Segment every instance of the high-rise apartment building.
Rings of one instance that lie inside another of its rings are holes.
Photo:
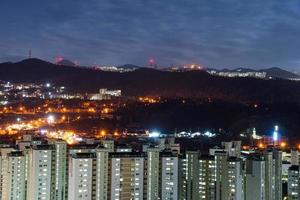
[[[299,154],[298,150],[296,150],[292,149],[291,152],[291,165],[298,166],[299,166]]]
[[[14,148],[8,147],[1,147],[0,151],[1,155],[0,164],[1,168],[0,175],[0,199],[7,198],[8,198],[9,194],[8,193],[8,189],[10,186],[8,181],[9,177],[10,174],[8,173],[9,167],[9,161],[8,156],[13,150],[14,152]]]
[[[300,179],[299,172],[299,166],[293,165],[289,168],[288,173],[288,199],[293,200],[298,200],[299,198],[299,177]]]
[[[275,190],[275,200],[282,200],[282,151],[281,151],[277,149],[273,150],[273,156],[275,171]]]
[[[147,157],[147,200],[155,200],[159,199],[160,191],[160,149],[158,148],[148,148]]]
[[[55,148],[51,145],[40,145],[36,146],[33,146],[29,153],[29,176],[27,190],[27,199],[34,200],[46,200],[51,199],[51,195],[53,191],[52,179],[54,175],[52,166],[53,162],[52,157],[54,149]]]
[[[110,183],[110,199],[118,200],[127,199],[133,199],[135,200],[144,198],[144,161],[145,157],[144,154],[138,153],[124,153],[110,153],[111,160]]]
[[[245,183],[245,200],[256,200],[260,199],[264,200],[265,198],[265,161],[262,157],[258,156],[255,156],[247,158],[246,162]]]
[[[107,200],[109,196],[108,192],[109,172],[109,151],[108,149],[104,149],[100,148],[96,150],[96,199],[99,200]]]
[[[178,156],[178,155],[171,153],[167,152],[169,153],[162,153],[161,156],[161,189],[160,193],[161,195],[161,199],[169,200],[178,199],[179,199],[179,180],[180,160]]]
[[[95,161],[95,154],[91,153],[79,153],[72,155],[69,159],[69,170],[68,199],[71,200],[91,200],[93,196],[94,190],[93,185],[94,187],[93,181],[94,183],[93,172],[94,172],[93,168]]]
[[[196,190],[199,194],[199,199],[208,200],[214,200],[215,198],[215,192],[216,184],[215,186],[216,180],[216,162],[214,156],[200,156],[199,161],[199,168],[198,172],[199,172],[198,178],[199,176],[198,186],[198,190]]]
[[[52,169],[54,169],[54,175],[52,178],[52,196],[51,198],[55,200],[65,200],[67,195],[66,193],[67,189],[67,166],[68,168],[67,161],[67,144],[65,141],[61,140],[55,140],[47,142],[55,147],[52,156],[53,156],[52,161]]]
[[[199,159],[200,153],[197,151],[186,151],[183,160],[182,158],[181,171],[182,177],[181,179],[180,198],[190,200],[197,199],[201,198],[199,196]]]
[[[172,200],[254,200],[258,199],[269,200],[278,200],[284,198],[282,194],[282,167],[283,159],[282,152],[276,148],[265,150],[256,150],[251,152],[240,154],[239,148],[240,142],[224,143],[224,149],[215,148],[212,154],[204,155],[197,151],[187,151],[183,152],[173,151],[169,148],[165,149],[149,145],[146,152],[125,151],[119,152],[114,150],[125,148],[115,145],[112,140],[106,140],[108,145],[104,148],[100,143],[94,142],[90,144],[84,143],[77,145],[68,145],[63,140],[48,139],[43,141],[35,140],[20,149],[13,147],[1,146],[0,151],[0,199],[5,200],[102,200],[132,199],[136,200],[140,199],[155,200],[163,199]],[[286,196],[291,199],[299,199],[299,167],[293,164],[288,171],[287,182],[288,188]],[[297,154],[293,153],[295,159],[292,163],[297,164]]]
[[[229,199],[230,200],[239,200],[244,198],[244,194],[243,179],[244,176],[242,166],[242,160],[238,158],[234,157],[228,157],[228,155],[226,151],[218,151],[220,152],[215,152],[216,160],[216,199],[219,200]]]
[[[4,177],[6,179],[5,184],[3,187],[5,190],[5,192],[3,192],[2,200],[25,200],[26,195],[25,184],[25,166],[26,162],[25,161],[25,157],[23,153],[19,151],[13,151],[9,153],[8,152],[7,159],[7,165],[8,163]]]

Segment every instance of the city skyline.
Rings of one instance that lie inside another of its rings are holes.
[[[300,46],[296,36],[300,33],[299,19],[300,7],[299,2],[276,2],[268,0],[263,2],[258,1],[242,2],[236,0],[211,2],[193,1],[186,2],[170,1],[154,1],[146,2],[125,0],[116,2],[110,1],[73,2],[69,1],[60,2],[56,1],[38,2],[39,1],[21,2],[7,1],[0,7],[0,22],[4,28],[0,34],[0,62],[20,60],[27,57],[30,48],[33,56],[54,62],[55,57],[61,55],[73,61],[77,60],[81,65],[106,64],[113,64],[120,65],[129,63],[143,66],[147,65],[147,60],[154,57],[159,66],[168,66],[175,64],[197,63],[207,67],[223,68],[228,67],[249,67],[253,68],[278,67],[293,71],[299,71],[300,60],[297,54],[297,50]]]
[[[147,200],[167,199],[190,200],[197,199],[204,200],[221,200],[225,199],[242,200],[272,199],[276,200],[287,199],[298,199],[299,193],[298,183],[299,175],[299,151],[294,149],[289,152],[287,146],[278,145],[276,141],[270,141],[270,146],[266,147],[248,146],[241,146],[241,141],[233,141],[223,142],[217,146],[209,148],[209,152],[183,149],[180,143],[175,143],[175,136],[157,137],[153,140],[144,138],[142,146],[137,151],[136,144],[121,144],[111,138],[93,139],[88,139],[83,143],[76,145],[70,145],[59,139],[38,137],[31,135],[24,135],[16,143],[17,147],[5,145],[0,145],[1,158],[0,197],[5,200],[46,199],[64,200],[68,199],[81,200],[88,199],[107,200],[111,199],[120,200],[124,199]]]
[[[300,58],[298,54],[300,47],[300,1],[254,0],[250,1],[232,0],[143,0],[101,0],[79,1],[38,0],[20,1],[2,1],[0,12],[0,200],[300,200]]]

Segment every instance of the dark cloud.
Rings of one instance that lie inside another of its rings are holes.
[[[279,66],[294,70],[300,65],[300,59],[298,53],[300,46],[299,34],[300,36],[300,2],[295,0],[285,1],[263,0],[253,0],[249,1],[239,0],[153,0],[149,1],[139,0],[90,0],[82,1],[60,0],[43,1],[37,0],[20,1],[14,0],[5,0],[1,3],[0,12],[0,22],[1,26],[0,37],[0,58],[19,57],[25,57],[29,48],[31,48],[34,56],[52,61],[56,55],[62,55],[72,59],[76,59],[85,64],[119,64],[130,63],[144,65],[149,57],[155,57],[160,65],[165,66],[176,64],[196,62],[211,67],[236,67],[240,66],[259,67]]]

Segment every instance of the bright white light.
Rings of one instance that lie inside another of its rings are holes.
[[[50,83],[46,83],[46,87],[48,88],[52,86],[51,85]]]
[[[208,131],[207,130],[204,134],[204,136],[210,137],[214,137],[215,135],[215,134]]]
[[[21,120],[21,118],[17,118],[17,122],[20,122]]]
[[[40,133],[43,135],[45,135],[48,131],[44,129],[43,129],[39,131],[41,132]]]
[[[279,130],[279,126],[277,124],[275,127],[275,131],[278,131]]]
[[[160,133],[156,131],[152,131],[154,132],[150,132],[149,137],[159,137],[160,135]]]
[[[8,101],[0,101],[0,105],[7,105],[8,103]],[[1,95],[1,91],[0,93]]]
[[[199,132],[194,132],[196,133],[192,133],[191,136],[192,137],[202,136],[201,135],[201,133]]]
[[[50,124],[54,123],[55,121],[55,117],[53,115],[49,115],[47,118],[47,122]]]
[[[252,133],[253,138],[256,138],[256,128],[253,128],[253,135]]]
[[[262,137],[258,135],[257,136],[256,128],[253,128],[252,138],[255,139],[261,139]]]
[[[80,137],[76,136],[75,135],[74,140],[78,142],[82,142],[84,140]]]

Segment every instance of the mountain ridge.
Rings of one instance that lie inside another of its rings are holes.
[[[295,91],[300,91],[300,82],[285,80],[267,80],[251,78],[230,78],[213,76],[204,71],[171,72],[147,68],[140,68],[134,71],[121,73],[96,70],[91,68],[56,65],[39,59],[31,59],[15,63],[4,63],[0,64],[0,80],[15,82],[50,83],[68,87],[71,91],[86,92],[97,92],[99,88],[120,89],[125,96],[163,96],[167,97],[204,98],[222,99],[231,101],[252,102],[300,102],[300,93]]]

